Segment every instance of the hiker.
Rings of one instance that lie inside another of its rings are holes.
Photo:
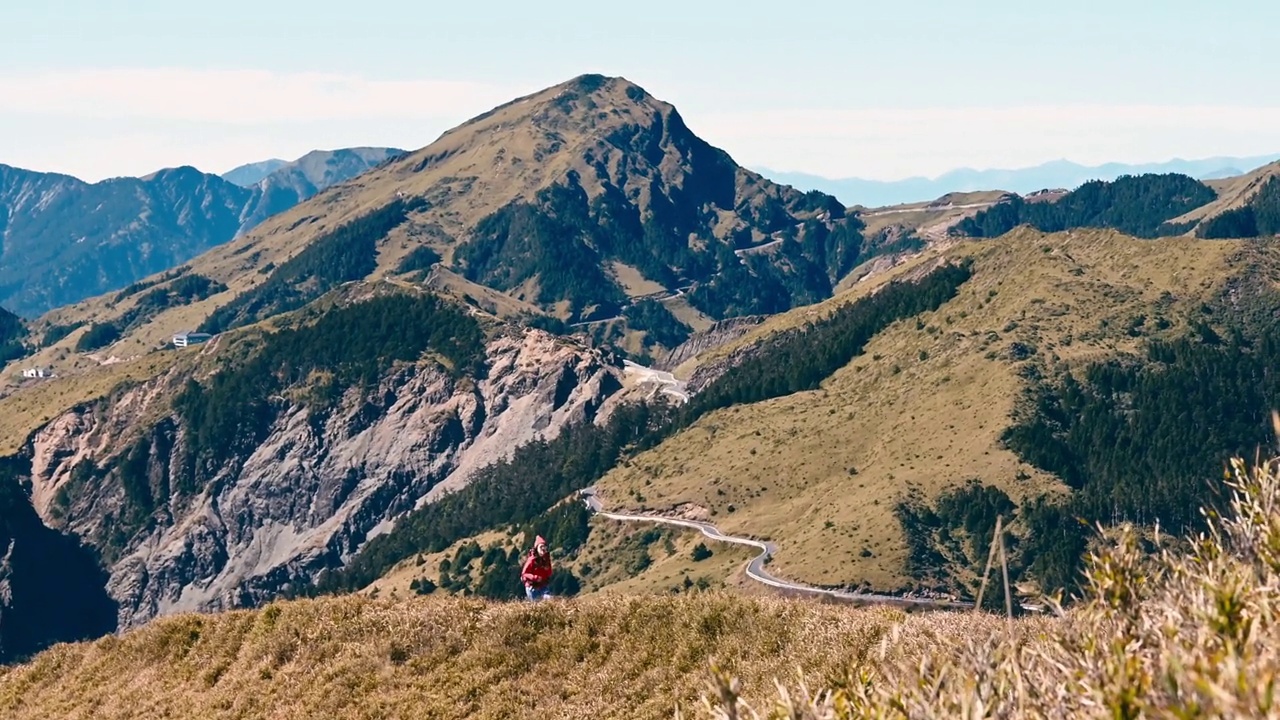
[[[548,587],[552,574],[551,558],[546,541],[542,536],[536,536],[534,547],[527,556],[522,569],[521,579],[525,586],[527,598],[532,601],[542,600],[551,597]]]

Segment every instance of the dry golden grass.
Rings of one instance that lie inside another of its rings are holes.
[[[718,411],[606,476],[599,485],[609,507],[669,509],[686,502],[700,508],[725,532],[773,538],[780,546],[772,568],[781,576],[816,584],[867,584],[886,591],[904,586],[905,544],[892,510],[896,502],[914,492],[926,501],[972,477],[1001,487],[1016,499],[1059,487],[1056,480],[1022,463],[998,441],[1025,384],[1006,352],[1013,341],[1032,346],[1046,367],[1076,363],[1138,348],[1147,338],[1127,335],[1127,320],[1139,313],[1155,320],[1154,306],[1166,290],[1172,293],[1166,336],[1186,332],[1185,317],[1230,276],[1227,261],[1240,244],[1176,239],[1146,242],[1100,230],[1048,235],[1021,230],[997,242],[970,242],[926,253],[885,276],[873,278],[832,301],[772,318],[741,340],[711,352],[699,362],[715,362],[761,337],[809,321],[895,277],[923,269],[939,257],[973,257],[975,274],[954,299],[935,312],[894,325],[871,341],[864,355],[830,377],[818,390]]]
[[[457,542],[439,553],[420,553],[421,565],[417,555],[399,563],[380,578],[359,592],[373,597],[384,597],[395,598],[412,597],[417,593],[409,587],[415,579],[425,578],[435,582],[439,579],[440,561],[455,556],[460,546],[475,540],[484,549],[492,544],[508,540],[508,536],[504,532],[490,531]]]
[[[695,583],[701,580],[716,589],[741,587],[744,565],[758,553],[750,548],[707,540],[700,532],[644,523],[616,521],[594,517],[592,534],[574,566],[575,572],[580,574],[584,565],[592,567],[592,572],[584,578],[584,591],[615,595],[661,594],[684,591],[684,577]],[[624,565],[634,552],[637,537],[654,528],[661,530],[664,538],[649,546],[646,553],[652,563],[640,573],[630,574]],[[692,551],[701,542],[714,554],[699,562],[692,559]]]
[[[687,325],[695,332],[705,330],[711,327],[715,322],[712,318],[693,307],[685,296],[667,298],[661,302],[679,320]]]
[[[599,592],[607,594],[666,594],[688,591],[683,581],[686,576],[693,583],[703,582],[705,589],[741,588],[758,591],[757,584],[746,579],[742,571],[755,552],[744,547],[710,541],[695,531],[638,522],[622,522],[596,517],[591,520],[592,528],[586,543],[570,558],[555,557],[556,567],[570,571],[581,580],[583,596]],[[404,598],[416,595],[410,584],[417,578],[438,582],[440,561],[455,556],[461,545],[474,541],[486,549],[496,544],[508,549],[517,546],[527,550],[529,543],[504,532],[490,531],[459,541],[440,553],[425,553],[405,560],[360,592],[371,597]],[[692,559],[692,550],[699,543],[705,543],[714,554],[698,562]],[[661,532],[661,538],[645,546],[639,542],[640,535],[655,528]],[[649,558],[649,565],[638,573],[628,566],[639,553]],[[512,583],[517,584],[518,569],[512,568]]]
[[[542,313],[537,306],[473,282],[454,272],[444,268],[437,268],[426,286],[433,291],[445,294],[466,303],[468,298],[483,311],[496,317],[507,319],[525,315]]]
[[[1144,552],[1133,527],[1117,528],[1110,543],[1089,558],[1086,602],[1065,613],[1051,602],[1058,617],[1009,623],[1005,629],[972,627],[965,632],[890,634],[883,645],[894,656],[872,659],[814,696],[802,685],[797,693],[782,690],[763,717],[795,720],[849,720],[863,718],[1274,718],[1280,715],[1280,645],[1275,642],[1280,633],[1280,461],[1252,468],[1236,459],[1228,486],[1232,508],[1224,519],[1211,516],[1210,531],[1188,543],[1171,543],[1154,555]],[[722,720],[762,717],[736,697],[741,684],[722,671],[714,675],[704,714]]]
[[[77,405],[105,396],[122,382],[147,380],[162,374],[173,366],[176,360],[175,352],[145,354],[133,360],[106,365],[95,365],[50,379],[26,382],[11,389],[9,393],[0,398],[0,456],[16,453],[34,431],[60,414]]]
[[[541,603],[499,603],[430,597],[396,601],[352,597],[275,604],[259,611],[168,617],[121,637],[53,648],[23,666],[0,670],[0,715],[7,719],[214,718],[670,718],[677,702],[695,701],[711,658],[763,691],[772,676],[792,677],[798,668],[814,684],[839,676],[847,664],[868,653],[891,628],[905,622],[905,633],[948,623],[991,625],[989,618],[910,616],[888,609],[851,609],[833,605],[706,593],[677,596],[605,596]]]
[[[610,269],[613,277],[622,287],[629,297],[636,297],[661,292],[666,289],[663,285],[647,279],[637,268],[620,262],[615,261],[610,263]]]

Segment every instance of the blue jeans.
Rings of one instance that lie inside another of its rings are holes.
[[[526,596],[529,601],[538,601],[548,599],[552,597],[548,588],[536,588],[531,585],[526,585]]]

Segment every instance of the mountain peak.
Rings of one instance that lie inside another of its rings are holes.
[[[203,177],[204,173],[190,165],[179,165],[181,166],[163,168],[147,175],[138,178],[145,182],[150,182],[158,180],[162,181],[168,179],[173,179],[177,180]]]
[[[573,89],[585,92],[593,92],[608,83],[615,80],[620,79],[607,76],[597,73],[586,73],[573,78],[557,87],[568,89]]]

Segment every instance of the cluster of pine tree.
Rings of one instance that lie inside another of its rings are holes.
[[[28,333],[27,327],[18,316],[0,307],[0,366],[25,355],[26,351],[24,341]]]
[[[907,570],[914,578],[933,582],[942,587],[955,586],[954,566],[965,567],[979,577],[985,571],[998,518],[1003,519],[1003,527],[1007,528],[1017,512],[1017,506],[1003,491],[991,485],[984,484],[975,478],[960,487],[942,494],[932,507],[916,502],[901,502],[895,508],[895,514],[904,532],[908,547]],[[1014,559],[1010,571],[1015,579],[1021,574],[1021,556],[1018,552],[1018,541],[1015,535],[1006,532],[1004,538],[1006,553]],[[995,583],[984,597],[984,606],[994,610],[1003,610],[1003,586],[1001,578],[992,576]],[[971,590],[975,595],[979,589],[972,586]]]
[[[81,352],[95,350],[115,342],[132,328],[139,326],[165,310],[199,301],[226,290],[227,285],[198,274],[179,275],[164,287],[156,287],[138,298],[133,308],[112,321],[92,324],[77,342],[76,350]],[[51,326],[45,336],[44,344],[49,345],[64,337],[79,325]],[[144,289],[168,282],[168,278],[134,285],[139,289],[130,294],[136,294]]]
[[[563,300],[570,301],[572,317],[582,317],[588,308],[599,308],[603,317],[614,315],[626,298],[621,289],[602,269],[601,245],[606,239],[603,232],[598,232],[598,218],[591,217],[586,193],[578,183],[576,175],[571,175],[567,183],[554,185],[541,191],[533,203],[516,202],[483,219],[477,226],[470,241],[459,246],[454,256],[468,279],[502,290],[511,290],[535,277],[539,278],[539,302],[548,304]]]
[[[480,376],[483,372],[484,352],[482,331],[474,320],[453,305],[433,296],[410,296],[396,293],[324,312],[314,323],[269,333],[246,361],[225,368],[202,384],[190,379],[173,404],[186,430],[190,482],[194,484],[232,458],[245,456],[263,440],[278,411],[270,398],[285,389],[311,383],[307,389],[317,411],[323,411],[347,388],[372,386],[394,362],[416,360],[429,350],[446,359],[457,375]]]
[[[1089,366],[1080,376],[1070,372],[1060,382],[1036,384],[1023,418],[1006,432],[1005,442],[1027,462],[1057,475],[1074,489],[1065,502],[1042,497],[1021,509],[1028,537],[1023,549],[1031,571],[1047,587],[1074,587],[1091,524],[1127,522],[1160,526],[1175,534],[1197,529],[1203,521],[1200,507],[1216,508],[1222,500],[1216,482],[1229,456],[1248,456],[1271,440],[1267,413],[1280,405],[1280,374],[1275,372],[1275,358],[1280,356],[1280,331],[1273,323],[1252,333],[1235,330],[1224,339],[1206,327],[1195,335],[1170,342],[1152,342],[1145,357],[1114,360]]]
[[[1223,213],[1205,221],[1196,231],[1199,237],[1209,239],[1226,239],[1264,237],[1280,234],[1280,176],[1272,176],[1247,205]]]
[[[86,352],[96,350],[111,344],[121,337],[121,329],[115,322],[104,322],[102,323],[91,323],[87,330],[77,340],[75,348],[76,352]]]
[[[441,256],[433,249],[424,244],[413,249],[401,260],[396,269],[396,274],[418,273],[420,278],[424,278],[432,266],[441,261]]]
[[[408,214],[425,206],[426,202],[420,198],[397,200],[326,233],[297,254],[274,269],[266,281],[211,314],[200,326],[200,331],[214,334],[253,323],[269,317],[300,308],[343,283],[363,279],[376,268],[377,243],[391,231],[406,221]]]
[[[860,354],[871,338],[894,322],[936,309],[953,297],[972,273],[971,266],[965,265],[943,265],[915,283],[893,283],[871,297],[844,305],[825,318],[776,335],[748,359],[697,394],[681,413],[687,417],[696,417],[712,410],[736,404],[749,403],[815,388],[826,378]]]
[[[48,347],[65,338],[76,330],[83,326],[84,322],[76,322],[67,324],[51,324],[47,326],[40,342],[41,347]]]
[[[117,292],[112,301],[114,303],[118,303],[124,299],[143,291],[177,278],[190,270],[190,265],[183,265],[172,269],[152,279],[134,282]]]
[[[645,331],[646,335],[645,341],[646,347],[656,344],[668,348],[674,348],[684,342],[691,333],[691,328],[676,318],[666,306],[659,302],[651,299],[645,299],[628,306],[623,314],[630,328]]]
[[[454,254],[466,278],[503,290],[513,290],[537,276],[541,304],[569,301],[574,320],[612,317],[626,299],[619,285],[602,269],[609,260],[635,266],[643,276],[670,288],[691,284],[689,299],[694,306],[716,319],[740,315],[777,312],[831,297],[833,285],[855,265],[862,249],[861,221],[845,215],[838,202],[820,193],[810,193],[795,207],[796,212],[826,211],[826,221],[810,220],[800,225],[780,200],[768,196],[756,206],[737,208],[750,225],[729,243],[711,239],[717,216],[691,204],[697,196],[707,203],[732,203],[732,197],[720,198],[713,187],[686,187],[687,197],[667,198],[656,181],[650,190],[649,212],[642,218],[639,207],[619,188],[604,180],[603,192],[590,200],[574,173],[565,182],[541,191],[533,202],[515,202],[481,221],[471,239]],[[781,245],[776,251],[740,257],[734,251],[753,243],[753,232],[780,235]],[[689,237],[708,238],[692,244]]]
[[[581,581],[563,561],[572,557],[586,543],[590,530],[589,522],[590,514],[583,503],[563,503],[534,519],[509,528],[509,540],[496,542],[483,551],[475,540],[461,545],[452,558],[441,561],[437,587],[445,591],[497,600],[516,599],[524,594],[519,575],[533,538],[541,536],[546,540],[553,557],[554,570],[549,589],[555,596],[574,596],[581,590]]]
[[[172,307],[182,306],[198,301],[227,290],[227,285],[201,275],[192,273],[181,276],[164,287],[151,290],[138,299],[136,306],[141,312],[151,315]]]
[[[1084,227],[1112,228],[1136,237],[1149,238],[1179,234],[1188,230],[1190,225],[1172,225],[1169,221],[1216,199],[1216,193],[1206,185],[1186,175],[1171,173],[1120,177],[1113,181],[1090,181],[1054,202],[1029,202],[1015,195],[962,221],[953,228],[952,234],[973,237],[996,237],[1026,223],[1046,233]]]

